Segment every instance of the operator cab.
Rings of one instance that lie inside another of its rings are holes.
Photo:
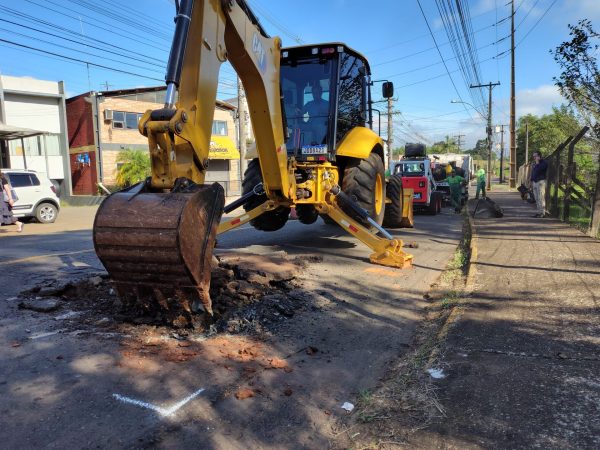
[[[330,43],[317,45],[286,48],[281,50],[281,86],[286,132],[286,144],[288,155],[293,156],[300,161],[335,161],[335,150],[345,135],[356,126],[367,126],[372,129],[372,114],[370,104],[370,70],[367,60],[357,52],[340,43]]]
[[[425,161],[410,161],[404,162],[400,161],[395,167],[395,173],[403,176],[410,177],[420,177],[425,175]]]

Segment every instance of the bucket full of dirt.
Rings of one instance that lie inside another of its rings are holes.
[[[223,211],[224,195],[222,187],[216,183],[212,185],[197,185],[185,192],[165,193],[126,191],[113,194],[102,203],[95,218],[93,237],[96,253],[107,271],[124,305],[143,309],[150,313],[161,311],[173,316],[191,320],[191,312],[203,310],[212,315],[212,305],[209,293],[212,255],[215,244],[217,227]]]

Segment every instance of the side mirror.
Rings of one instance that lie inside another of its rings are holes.
[[[392,82],[384,82],[382,85],[382,96],[385,98],[389,98],[393,97],[394,93],[394,87]]]

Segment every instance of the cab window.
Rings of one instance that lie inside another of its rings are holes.
[[[336,139],[338,143],[353,127],[365,125],[365,119],[363,115],[363,82],[364,64],[362,60],[348,53],[342,53],[340,57],[340,65],[339,80],[340,78],[339,90],[338,111]]]
[[[317,58],[304,60],[283,62],[281,68],[281,86],[283,97],[284,113],[286,117],[288,140],[286,146],[288,150],[302,149],[307,146],[322,146],[327,144],[329,118],[331,114],[330,93],[331,86],[330,82],[335,61],[328,59],[322,60]]]

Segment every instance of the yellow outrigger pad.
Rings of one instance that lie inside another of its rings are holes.
[[[140,312],[155,313],[170,322],[191,322],[191,313],[203,309],[212,315],[212,307],[209,292],[212,256],[216,238],[217,228],[224,208],[224,191],[218,183],[211,185],[198,185],[183,193],[147,193],[119,192],[111,195],[101,204],[95,219],[93,237],[96,252],[109,274],[125,306],[142,308]]]

